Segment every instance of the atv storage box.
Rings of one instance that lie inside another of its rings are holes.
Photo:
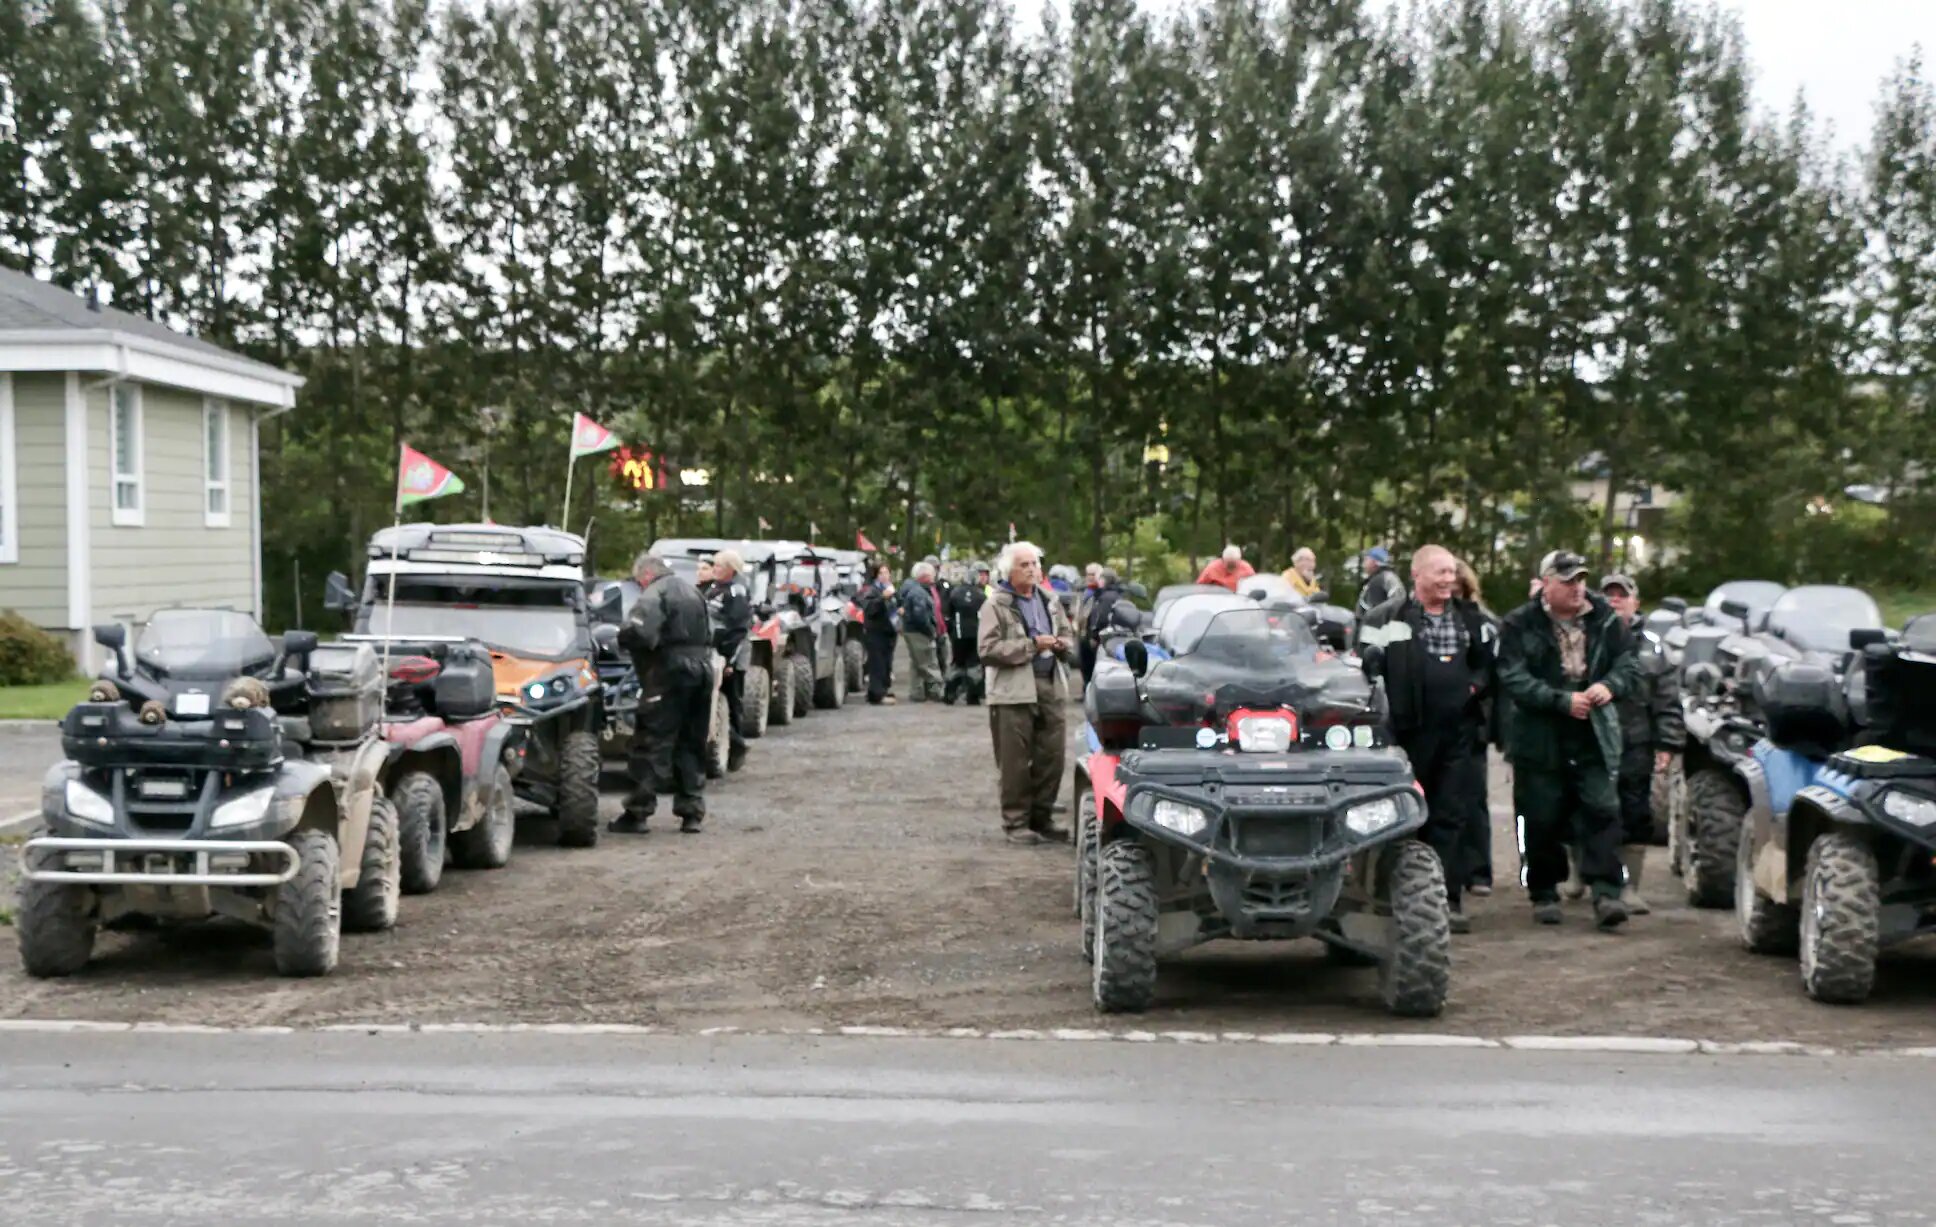
[[[1103,745],[1113,747],[1135,746],[1142,723],[1142,704],[1138,689],[1138,680],[1128,668],[1106,664],[1097,668],[1085,698],[1086,717]]]
[[[1757,671],[1753,686],[1755,703],[1768,718],[1768,739],[1777,746],[1825,755],[1846,740],[1845,710],[1840,683],[1830,669],[1819,664],[1791,661]]]
[[[1720,644],[1734,632],[1718,627],[1693,627],[1687,631],[1682,657],[1684,665],[1707,664],[1718,664]]]
[[[309,720],[313,736],[320,741],[353,741],[365,736],[381,717],[383,710],[383,690],[379,658],[367,644],[336,643],[318,646],[310,655],[308,675],[310,700]]]
[[[1936,654],[1920,652],[1904,644],[1880,644],[1865,648],[1862,666],[1865,673],[1869,741],[1913,754],[1936,756]]]
[[[471,647],[451,649],[434,682],[434,699],[437,713],[447,720],[474,719],[488,714],[494,709],[495,697],[494,679],[490,660]]]

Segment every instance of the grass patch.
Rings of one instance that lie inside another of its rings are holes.
[[[0,687],[0,719],[60,719],[76,704],[85,699],[91,685],[88,679],[76,677],[66,681],[39,685]]]
[[[1936,589],[1926,588],[1878,588],[1871,591],[1883,613],[1885,626],[1899,629],[1908,618],[1923,613],[1936,612]]]

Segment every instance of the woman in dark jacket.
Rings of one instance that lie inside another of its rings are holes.
[[[898,640],[898,615],[890,568],[884,563],[876,568],[873,580],[860,592],[859,603],[863,616],[863,629],[866,653],[867,701],[875,705],[893,705],[897,702],[891,692],[892,663]]]

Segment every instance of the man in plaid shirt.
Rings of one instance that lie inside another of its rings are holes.
[[[1492,685],[1494,631],[1475,603],[1458,598],[1457,561],[1443,546],[1426,545],[1412,559],[1413,591],[1371,609],[1359,627],[1359,647],[1367,675],[1383,681],[1395,736],[1408,755],[1429,809],[1423,837],[1438,853],[1445,872],[1454,933],[1470,930],[1460,899],[1468,875],[1460,834],[1472,808],[1473,755],[1484,755],[1484,702]]]

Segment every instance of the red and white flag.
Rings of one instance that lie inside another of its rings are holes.
[[[406,444],[401,447],[399,463],[396,503],[398,507],[465,491],[464,483],[446,468]]]
[[[876,552],[877,548],[866,536],[864,532],[857,530],[856,537],[856,548],[862,551],[871,553]]]
[[[576,458],[618,448],[621,442],[614,433],[601,426],[583,413],[576,413],[574,419],[570,458],[575,462]]]

